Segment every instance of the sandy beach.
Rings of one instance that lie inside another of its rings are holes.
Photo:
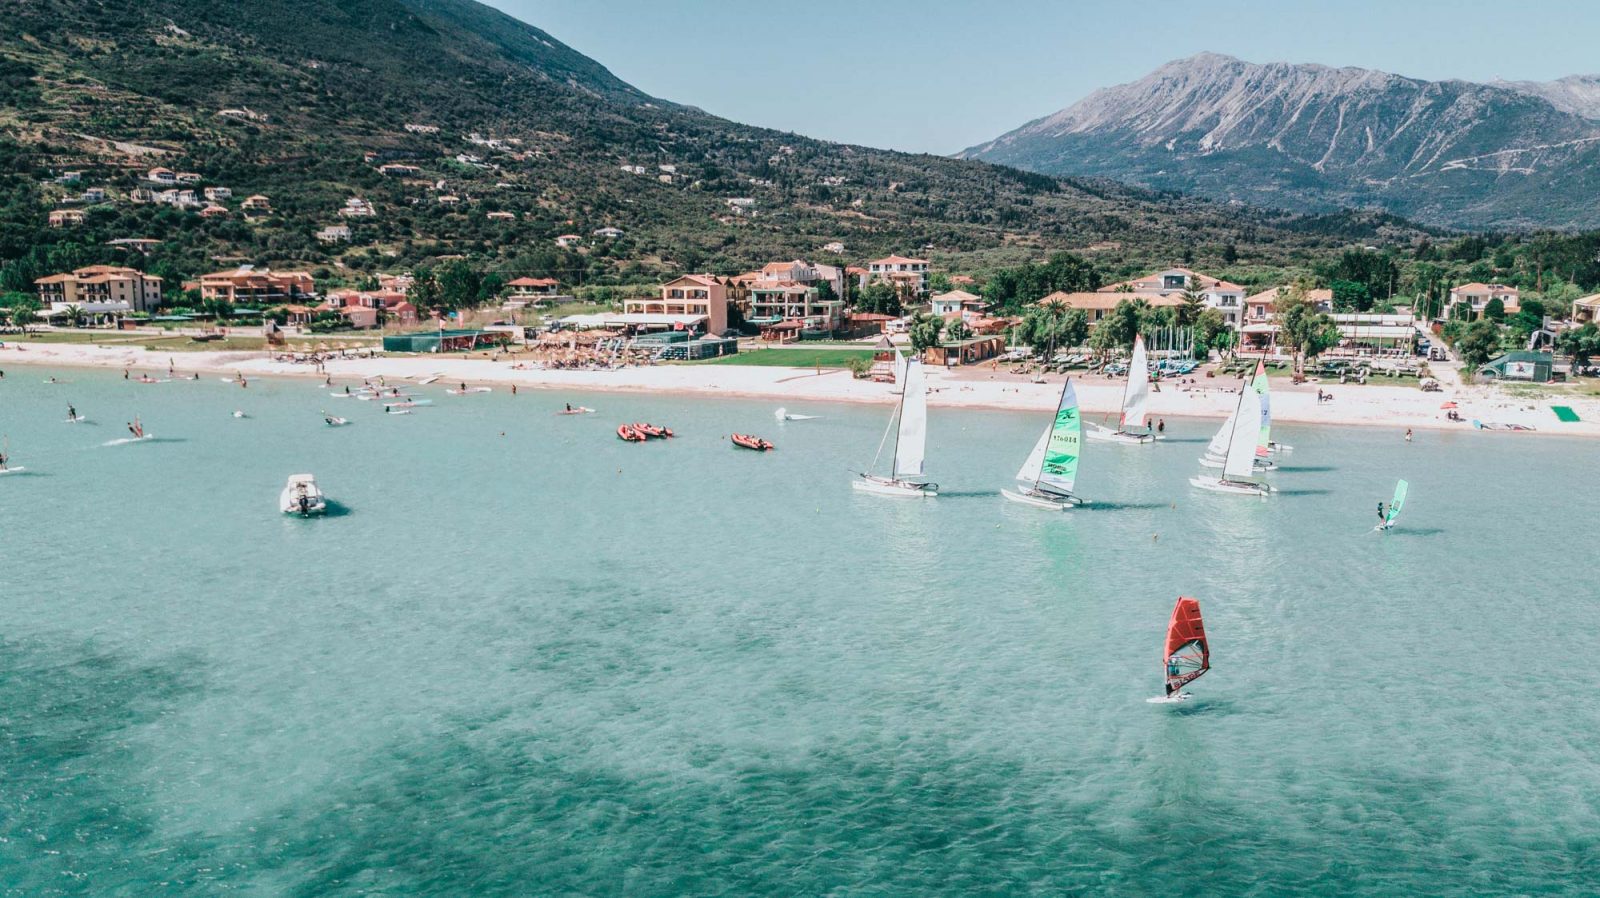
[[[441,384],[515,386],[520,390],[590,390],[768,399],[799,412],[803,403],[830,402],[892,403],[897,398],[891,385],[855,379],[846,370],[729,365],[667,365],[606,370],[543,370],[514,368],[515,359],[492,360],[486,356],[387,357],[332,359],[320,374],[311,365],[276,361],[261,352],[161,352],[132,347],[8,341],[0,352],[0,371],[21,366],[95,367],[164,376],[170,361],[180,374],[242,374],[247,377],[332,378],[337,385],[381,377],[393,382],[437,376]],[[1470,420],[1534,427],[1538,434],[1600,437],[1600,398],[1551,392],[1546,398],[1514,395],[1511,388],[1446,384],[1443,392],[1425,393],[1411,386],[1290,384],[1286,379],[1273,379],[1274,421],[1333,426],[1346,425],[1471,430]],[[1045,385],[981,365],[929,371],[930,406],[1048,411],[1055,406],[1062,377],[1053,375]],[[1192,385],[1165,381],[1150,399],[1152,417],[1226,417],[1236,400],[1239,378],[1201,378]],[[1085,420],[1114,423],[1124,387],[1121,381],[1090,375],[1075,378]],[[1550,409],[1551,404],[1570,405],[1581,418],[1580,422],[1561,423]],[[1464,422],[1448,421],[1440,405],[1454,401]],[[1332,394],[1332,401],[1317,403],[1318,388]]]

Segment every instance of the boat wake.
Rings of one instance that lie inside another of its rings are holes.
[[[154,435],[147,434],[141,437],[131,437],[115,439],[102,444],[102,446],[107,447],[124,445],[134,443],[154,441]]]

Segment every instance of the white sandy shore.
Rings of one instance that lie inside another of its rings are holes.
[[[381,376],[393,382],[439,375],[441,383],[515,385],[520,389],[595,390],[770,399],[798,411],[804,402],[893,402],[896,398],[890,385],[854,379],[844,370],[728,365],[668,365],[607,371],[512,369],[513,361],[461,356],[407,357],[331,360],[324,367],[335,382],[350,383]],[[1324,425],[1356,425],[1469,430],[1470,424],[1447,421],[1441,403],[1455,401],[1464,420],[1531,425],[1538,433],[1600,437],[1600,399],[1578,396],[1538,399],[1515,396],[1495,386],[1446,387],[1443,393],[1425,393],[1413,387],[1326,384],[1335,400],[1318,405],[1315,384],[1296,386],[1274,379],[1274,421]],[[179,371],[264,376],[323,377],[308,365],[273,361],[261,352],[162,352],[133,347],[7,342],[0,352],[0,370],[19,365],[99,367],[163,375],[171,359]],[[929,372],[932,406],[1032,410],[1052,410],[1059,394],[1060,377],[1041,385],[983,366]],[[1153,417],[1224,417],[1233,407],[1238,378],[1197,378],[1194,389],[1168,381],[1150,398]],[[1124,387],[1120,381],[1090,376],[1075,379],[1086,420],[1095,421],[1116,414]],[[1549,405],[1570,405],[1583,420],[1575,423],[1559,422]]]

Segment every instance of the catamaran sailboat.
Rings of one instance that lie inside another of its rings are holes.
[[[909,359],[904,368],[903,388],[896,418],[891,420],[891,428],[898,422],[895,445],[890,474],[886,477],[861,472],[852,483],[853,489],[885,496],[915,498],[937,496],[937,484],[923,481],[926,443],[927,415],[925,377],[922,363]],[[888,436],[887,429],[873,463],[875,467]]]
[[[1373,529],[1382,532],[1388,531],[1394,526],[1402,510],[1408,491],[1408,481],[1401,479],[1397,481],[1393,496],[1385,514],[1383,521]]]
[[[1118,429],[1114,431],[1094,423],[1084,435],[1093,440],[1129,444],[1151,443],[1157,438],[1147,430],[1147,408],[1150,391],[1148,359],[1141,336],[1136,336],[1128,373],[1128,378],[1122,403],[1122,412]]]
[[[326,510],[326,499],[311,474],[296,474],[288,477],[286,485],[280,495],[280,510],[286,514],[293,514],[305,517],[324,514]]]
[[[1177,601],[1170,619],[1165,644],[1164,658],[1165,696],[1148,699],[1149,703],[1169,703],[1183,701],[1193,697],[1182,689],[1209,670],[1209,650],[1198,600],[1190,597],[1180,597]]]
[[[1250,386],[1259,398],[1259,427],[1252,470],[1260,472],[1275,470],[1278,465],[1268,458],[1273,443],[1270,438],[1270,393],[1263,362],[1258,362],[1258,368]],[[1223,468],[1229,439],[1231,435],[1233,419],[1231,415],[1228,420],[1213,438],[1200,462],[1202,466],[1210,468]]]
[[[1001,489],[1002,497],[1014,502],[1054,510],[1064,510],[1084,500],[1072,494],[1081,446],[1081,425],[1077,396],[1069,378],[1064,385],[1056,414],[1017,473],[1015,490]]]
[[[1272,491],[1271,487],[1250,479],[1255,470],[1257,442],[1260,431],[1258,424],[1261,396],[1248,387],[1241,390],[1237,408],[1218,435],[1226,435],[1222,478],[1203,475],[1191,479],[1191,485],[1211,491],[1244,495],[1266,496]]]

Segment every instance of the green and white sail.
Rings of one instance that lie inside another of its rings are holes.
[[[1269,456],[1271,423],[1270,402],[1270,392],[1263,360],[1259,362],[1251,387],[1259,398],[1259,431],[1257,439],[1256,454],[1260,459]]]
[[[1070,495],[1074,486],[1081,449],[1081,419],[1075,390],[1069,378],[1065,384],[1056,415],[1050,430],[1038,480],[1039,488]]]
[[[1391,502],[1386,513],[1385,526],[1393,526],[1400,514],[1406,499],[1408,488],[1408,482],[1401,478],[1397,482]]]

